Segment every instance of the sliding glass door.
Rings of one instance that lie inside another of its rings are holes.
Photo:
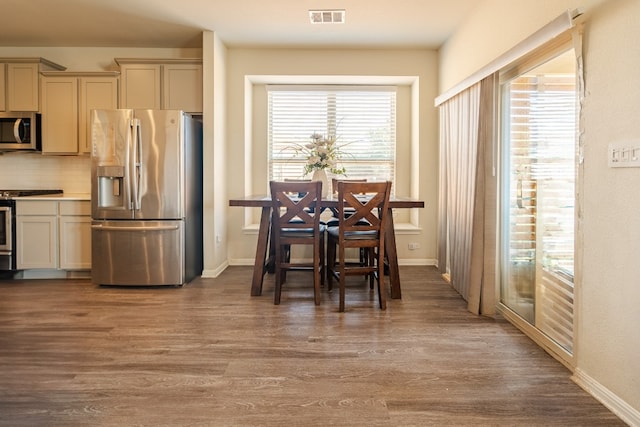
[[[569,353],[573,351],[573,323],[576,183],[577,147],[577,101],[575,55],[572,49],[526,72],[517,74],[502,84],[502,124],[501,245],[501,303],[509,310]]]

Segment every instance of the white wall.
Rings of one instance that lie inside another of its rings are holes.
[[[473,15],[450,38],[440,50],[440,69],[439,92],[442,93],[472,74],[551,21],[565,11],[580,8],[587,10],[598,4],[608,0],[485,0],[477,6]]]
[[[607,166],[608,143],[634,138],[636,146],[640,145],[640,52],[637,44],[640,39],[640,2],[636,0],[613,0],[596,10],[587,25],[584,39],[586,96],[584,107],[584,205],[583,209],[584,237],[584,275],[579,312],[581,321],[578,339],[578,368],[640,411],[640,340],[638,330],[640,323],[640,199],[637,195],[640,187],[640,169],[612,169]]]
[[[577,260],[582,266],[582,280],[576,291],[576,308],[578,323],[576,333],[576,381],[629,422],[640,424],[640,341],[637,330],[640,323],[640,261],[640,198],[636,196],[640,183],[640,169],[608,169],[606,157],[609,142],[630,139],[640,140],[640,74],[640,55],[638,50],[640,2],[636,0],[584,1],[555,0],[551,1],[487,0],[479,7],[475,16],[467,22],[441,50],[441,72],[440,89],[444,91],[482,67],[564,11],[580,5],[585,6],[584,54],[586,95],[583,107],[583,133],[584,151],[582,208],[582,259]]]
[[[216,33],[205,31],[203,35],[203,100],[204,106],[203,113],[204,149],[203,170],[204,188],[204,266],[203,277],[217,277],[227,266],[227,190],[228,173],[226,155],[226,60],[227,50],[220,40]]]
[[[228,194],[230,198],[243,196],[248,192],[267,193],[266,173],[255,165],[266,165],[266,139],[260,131],[266,125],[264,117],[260,119],[255,111],[245,121],[246,107],[252,112],[252,106],[245,96],[246,90],[250,96],[256,87],[248,82],[246,76],[417,76],[419,92],[417,123],[410,123],[410,127],[415,125],[419,159],[415,174],[419,190],[416,196],[425,201],[426,208],[419,210],[418,224],[421,229],[398,235],[398,249],[400,263],[432,264],[435,257],[437,182],[437,113],[432,101],[437,93],[437,52],[426,50],[360,50],[252,49],[230,48],[227,55],[227,112],[228,116],[227,145],[229,178],[228,183]],[[256,235],[255,230],[246,230],[243,208],[233,207],[229,209],[228,236],[230,264],[252,264],[255,253]],[[408,242],[420,242],[421,248],[415,251],[407,251]],[[411,164],[399,164],[398,168],[406,172]],[[411,195],[407,184],[404,196]]]

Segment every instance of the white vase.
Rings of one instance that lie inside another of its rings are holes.
[[[328,184],[328,180],[325,169],[315,169],[312,176],[312,181],[321,181],[322,183],[322,197],[325,198],[328,196],[329,192]]]

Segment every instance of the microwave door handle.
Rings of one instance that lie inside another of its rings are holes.
[[[16,142],[19,143],[23,143],[22,138],[20,134],[22,132],[20,132],[23,128],[23,120],[20,118],[15,121],[13,130],[14,132],[14,137]]]

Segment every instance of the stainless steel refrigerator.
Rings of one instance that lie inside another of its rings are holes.
[[[91,169],[92,175],[92,282],[103,285],[183,285],[202,273],[202,123],[181,111],[167,110],[124,110],[94,110],[91,117],[92,135]]]

